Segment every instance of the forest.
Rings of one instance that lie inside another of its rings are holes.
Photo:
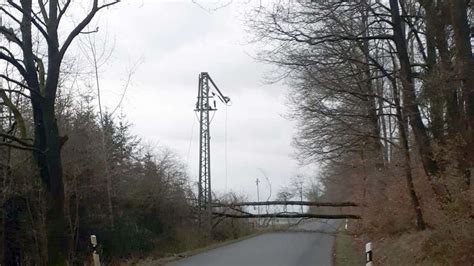
[[[357,225],[359,234],[368,234],[375,237],[396,236],[415,230],[430,232],[421,235],[422,255],[435,257],[442,264],[466,265],[473,260],[472,251],[474,246],[473,207],[474,192],[472,188],[474,139],[474,65],[472,50],[473,22],[472,1],[457,0],[427,1],[422,0],[354,1],[330,1],[280,1],[271,6],[258,8],[247,23],[254,34],[254,41],[264,43],[259,58],[277,68],[274,79],[283,79],[290,84],[289,98],[290,116],[298,122],[298,131],[294,142],[301,160],[308,163],[317,162],[324,168],[320,176],[326,188],[325,198],[331,200],[355,200],[363,204],[362,219]]]
[[[354,223],[353,234],[381,239],[385,237],[397,238],[405,234],[420,236],[420,263],[428,258],[442,264],[466,265],[473,261],[474,235],[473,191],[474,159],[474,62],[472,43],[474,17],[471,0],[321,0],[303,1],[282,0],[254,4],[244,19],[253,43],[259,46],[258,60],[273,67],[272,78],[288,85],[288,117],[298,123],[293,145],[302,164],[318,164],[322,170],[313,177],[321,181],[321,188],[308,187],[305,194],[310,200],[359,202],[362,219]],[[202,246],[196,231],[195,208],[196,196],[185,163],[168,147],[150,147],[131,131],[131,124],[120,110],[109,111],[101,109],[96,52],[92,48],[90,58],[97,68],[95,73],[83,73],[67,53],[80,36],[94,34],[88,26],[97,15],[122,2],[88,0],[88,9],[81,14],[74,9],[74,0],[7,0],[0,4],[1,23],[0,28],[0,161],[2,238],[0,256],[6,265],[81,265],[91,253],[90,234],[100,235],[100,252],[108,262],[151,255],[162,256]],[[214,240],[233,239],[249,232],[243,221],[225,221],[215,227]],[[241,200],[241,195],[229,194],[219,200],[230,202]],[[79,93],[76,81],[93,76],[93,82],[83,84]],[[76,17],[70,22],[71,11]]]

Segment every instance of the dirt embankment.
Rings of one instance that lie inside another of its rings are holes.
[[[443,265],[470,266],[474,265],[474,230],[473,225],[466,223],[453,223],[442,227],[421,231],[410,231],[392,235],[373,237],[370,238],[373,245],[373,260],[375,265],[408,265]],[[338,232],[334,249],[334,261],[336,266],[355,265],[363,265],[365,262],[365,254],[364,247],[369,238],[355,233],[350,230],[346,231],[341,227]]]

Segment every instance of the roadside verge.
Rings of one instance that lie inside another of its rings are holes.
[[[172,262],[192,256],[209,251],[215,249],[225,246],[229,245],[255,237],[262,234],[271,232],[267,230],[263,230],[239,238],[225,241],[211,244],[207,246],[192,250],[186,251],[181,253],[175,254],[172,256],[156,259],[147,259],[136,262],[127,265],[145,266],[160,265],[165,265]]]
[[[333,254],[333,261],[335,266],[347,266],[364,265],[365,262],[364,257],[364,252],[361,244],[356,237],[350,234],[350,232],[345,230],[343,225],[341,224],[338,229],[336,233],[336,238],[334,243]]]

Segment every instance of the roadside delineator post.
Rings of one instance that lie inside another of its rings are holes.
[[[91,235],[90,238],[91,243],[93,248],[92,259],[93,257],[93,265],[96,266],[100,266],[100,261],[99,254],[97,252],[97,237],[95,235]]]
[[[372,260],[373,260],[372,248],[372,244],[373,243],[369,242],[365,244],[366,261],[366,266],[372,266],[373,264]]]

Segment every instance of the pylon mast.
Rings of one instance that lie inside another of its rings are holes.
[[[212,209],[211,205],[212,201],[211,178],[210,142],[210,112],[216,111],[216,103],[214,96],[218,97],[220,101],[226,104],[231,100],[222,94],[207,72],[202,72],[199,76],[199,82],[197,102],[195,111],[199,111],[200,127],[199,163],[198,205],[199,225],[200,229],[205,229],[209,234],[211,227]],[[211,84],[217,93],[211,92]]]

